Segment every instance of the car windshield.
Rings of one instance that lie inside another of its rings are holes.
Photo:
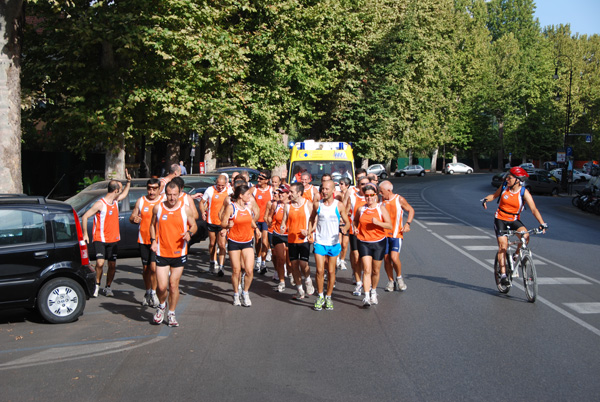
[[[319,184],[323,175],[326,174],[330,174],[335,182],[343,177],[346,177],[353,181],[352,166],[351,162],[347,161],[326,160],[322,161],[309,161],[293,162],[291,168],[291,172],[293,172],[291,183],[300,182],[301,173],[306,172],[310,173],[312,178],[311,183]]]

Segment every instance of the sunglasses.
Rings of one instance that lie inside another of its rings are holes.
[[[259,176],[258,179],[261,180],[267,180],[267,178],[262,176]]]
[[[377,194],[365,194],[365,197],[377,197]]]

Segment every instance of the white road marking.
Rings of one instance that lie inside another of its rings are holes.
[[[423,223],[426,225],[433,226],[435,226],[450,225],[450,223],[444,222],[434,222],[428,221]]]
[[[599,314],[600,312],[600,303],[597,303],[592,302],[588,303],[564,303],[564,305],[572,309],[578,313],[581,314]]]
[[[498,250],[498,246],[497,245],[493,245],[485,246],[475,245],[477,246],[463,246],[466,250],[473,251],[489,251]]]
[[[470,239],[487,239],[491,238],[489,236],[479,235],[447,235],[446,238],[452,240],[452,239],[456,240],[460,240],[465,239],[465,240]]]
[[[583,279],[579,278],[567,277],[538,277],[537,280],[538,285],[591,285],[592,283]]]
[[[429,219],[433,219],[433,220],[437,219],[446,220],[451,220],[452,218],[444,216],[434,216],[429,214],[427,215],[423,215],[425,216],[418,215],[418,218],[422,220]]]

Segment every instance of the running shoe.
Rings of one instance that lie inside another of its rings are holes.
[[[144,296],[141,304],[143,305],[141,306],[148,306],[152,303],[150,303],[150,299],[151,295],[146,293]]]
[[[407,289],[407,287],[403,279],[404,278],[397,278],[396,280],[396,284],[397,288],[399,291],[403,291]]]
[[[241,303],[239,294],[234,294],[233,299],[233,305],[236,306],[241,306]]]
[[[165,311],[166,307],[164,308],[157,307],[156,313],[154,315],[153,320],[154,324],[160,325],[163,321],[164,319]]]
[[[353,295],[356,296],[361,296],[362,292],[362,282],[357,282],[357,283],[353,292]]]
[[[337,260],[340,261],[339,268],[342,270],[347,270],[346,261],[344,260]]]
[[[325,301],[325,309],[327,310],[331,310],[335,309],[333,307],[332,299],[330,298],[326,298]]]
[[[296,294],[292,297],[295,299],[304,299],[305,297],[305,293],[303,289],[301,288],[299,289],[298,289]]]
[[[223,271],[224,266],[223,265],[219,265],[217,275],[219,277],[223,277],[224,275],[224,269]]]
[[[258,272],[262,275],[265,275],[267,273],[267,269],[266,264],[265,262],[262,262],[260,266],[260,271]]]
[[[107,297],[114,297],[114,294],[110,287],[105,287],[103,290],[104,295]]]
[[[177,321],[174,313],[169,313],[168,316],[168,326],[171,327],[178,327],[179,325],[179,323]]]
[[[158,307],[160,303],[158,297],[156,293],[153,293],[152,296],[152,302],[151,307]]]
[[[100,287],[97,283],[95,286],[95,290],[93,294],[93,297],[97,298],[99,294]]]
[[[272,252],[270,248],[267,252],[265,259],[265,261],[269,262],[272,261]]]
[[[249,293],[243,293],[242,296],[242,306],[246,307],[250,307],[252,304],[249,295]]]
[[[313,294],[315,290],[311,279],[309,276],[305,281],[306,289],[307,289],[306,292],[307,295],[311,295]]]
[[[385,291],[388,292],[392,292],[394,291],[395,283],[393,280],[389,280],[385,288]]]
[[[255,264],[254,269],[255,272],[259,272],[261,267],[261,261],[259,260],[257,260]]]
[[[272,280],[276,282],[279,282],[279,276],[277,272],[276,270],[273,276]]]
[[[285,282],[279,282],[277,289],[278,292],[284,292],[285,290]]]
[[[319,311],[321,311],[325,303],[325,301],[324,297],[318,297],[314,305],[314,310]]]
[[[292,287],[295,286],[296,286],[295,280],[294,279],[293,274],[290,273],[289,276],[290,283]]]
[[[370,303],[373,305],[377,305],[378,303],[378,297],[377,293],[373,290],[372,289],[370,296]]]
[[[365,295],[365,296],[363,300],[363,305],[364,307],[368,307],[371,306],[371,301],[369,295]]]

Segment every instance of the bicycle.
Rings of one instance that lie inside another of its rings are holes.
[[[518,231],[508,230],[500,236],[508,237],[513,236],[517,237],[516,241],[509,242],[505,258],[506,275],[509,283],[508,285],[503,285],[500,280],[501,276],[501,272],[497,253],[495,257],[494,268],[495,279],[497,287],[500,293],[506,294],[509,292],[513,279],[519,277],[519,268],[521,268],[524,284],[526,296],[529,302],[535,302],[538,293],[537,276],[532,253],[528,246],[524,235],[528,233],[531,234],[539,234],[543,233],[543,229],[539,228],[535,228],[527,231]],[[520,241],[521,247],[519,252],[515,261],[512,257],[515,247]],[[521,235],[520,240],[517,235]]]

